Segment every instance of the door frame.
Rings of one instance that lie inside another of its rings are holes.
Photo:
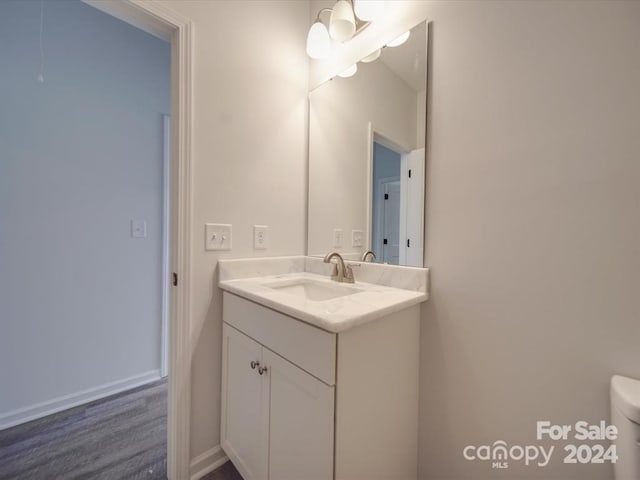
[[[162,307],[161,344],[161,377],[168,377],[169,345],[169,328],[171,287],[170,244],[171,227],[170,218],[171,206],[170,202],[171,196],[171,154],[170,149],[171,119],[170,115],[163,115],[163,195],[162,202],[163,206],[162,221]]]
[[[168,344],[168,375],[167,476],[169,480],[185,480],[190,478],[190,422],[192,341],[191,336],[191,257],[192,199],[193,101],[193,25],[191,21],[155,0],[82,0],[87,4],[171,43],[171,145],[170,202],[169,263],[171,272],[177,274],[178,284],[173,286],[169,295]]]

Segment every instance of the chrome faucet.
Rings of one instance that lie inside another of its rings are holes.
[[[331,261],[335,256],[336,260],[336,275],[332,275],[332,280],[345,283],[354,283],[355,281],[353,271],[350,265],[345,265],[344,260],[341,255],[337,252],[333,251],[328,253],[324,258],[324,263],[331,263]]]
[[[362,263],[363,262],[367,262],[368,261],[367,258],[369,257],[371,258],[371,262],[373,262],[376,260],[376,256],[374,252],[370,250],[366,250],[368,251],[364,252],[361,258]]]

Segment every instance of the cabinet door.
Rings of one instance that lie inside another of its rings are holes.
[[[269,480],[329,480],[333,478],[334,430],[334,387],[329,386],[265,348],[263,352],[264,363],[269,367],[268,376],[270,385],[269,466]]]
[[[269,405],[268,384],[264,376],[259,374],[257,367],[252,368],[252,362],[262,362],[262,347],[258,343],[226,324],[223,324],[222,394],[221,443],[223,448],[245,480],[268,480],[268,409]]]

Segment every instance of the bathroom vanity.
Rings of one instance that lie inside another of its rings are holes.
[[[219,285],[223,290],[223,333],[221,446],[246,480],[416,480],[417,470],[420,303],[427,300],[428,269],[387,264],[422,266],[424,261],[424,218],[427,62],[427,23],[421,21],[403,36],[403,43],[372,45],[371,55],[357,65],[357,74],[349,78],[338,76],[309,92],[309,188],[307,256],[219,261]],[[344,262],[345,258],[368,258],[382,263]]]
[[[417,476],[417,442],[419,339],[420,303],[427,299],[428,269],[362,263],[355,267],[356,283],[348,285],[330,280],[335,264],[324,264],[321,259],[309,257],[282,257],[244,260],[222,260],[219,264],[220,286],[223,290],[223,351],[221,445],[245,480],[336,480],[381,479],[414,480]]]

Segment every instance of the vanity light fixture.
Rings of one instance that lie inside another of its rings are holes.
[[[364,63],[370,63],[378,59],[382,53],[382,49],[378,49],[376,50],[370,54],[362,58],[360,61]]]
[[[331,37],[340,42],[346,41],[352,38],[356,31],[356,25],[354,12],[351,4],[346,0],[338,0],[334,5],[331,12],[329,24],[329,33]]]
[[[308,33],[306,50],[309,57],[316,59],[320,59],[325,58],[329,55],[331,47],[329,33],[325,25],[318,18],[314,24],[311,27]]]
[[[408,39],[410,35],[410,31],[407,31],[395,39],[390,42],[385,46],[390,47],[396,47],[401,45],[405,43]]]
[[[343,78],[348,78],[354,76],[357,71],[357,64],[353,64],[337,76],[339,76]]]
[[[379,16],[384,6],[384,0],[337,0],[332,8],[324,8],[319,11],[314,22],[308,31],[306,50],[309,57],[316,59],[323,59],[329,55],[331,47],[331,39],[340,42],[345,42],[357,35],[370,25],[371,21]],[[322,22],[321,15],[326,12],[330,13],[328,27]]]
[[[378,19],[381,14],[384,7],[384,3],[383,0],[354,0],[354,11],[357,17],[362,20],[370,22]]]

